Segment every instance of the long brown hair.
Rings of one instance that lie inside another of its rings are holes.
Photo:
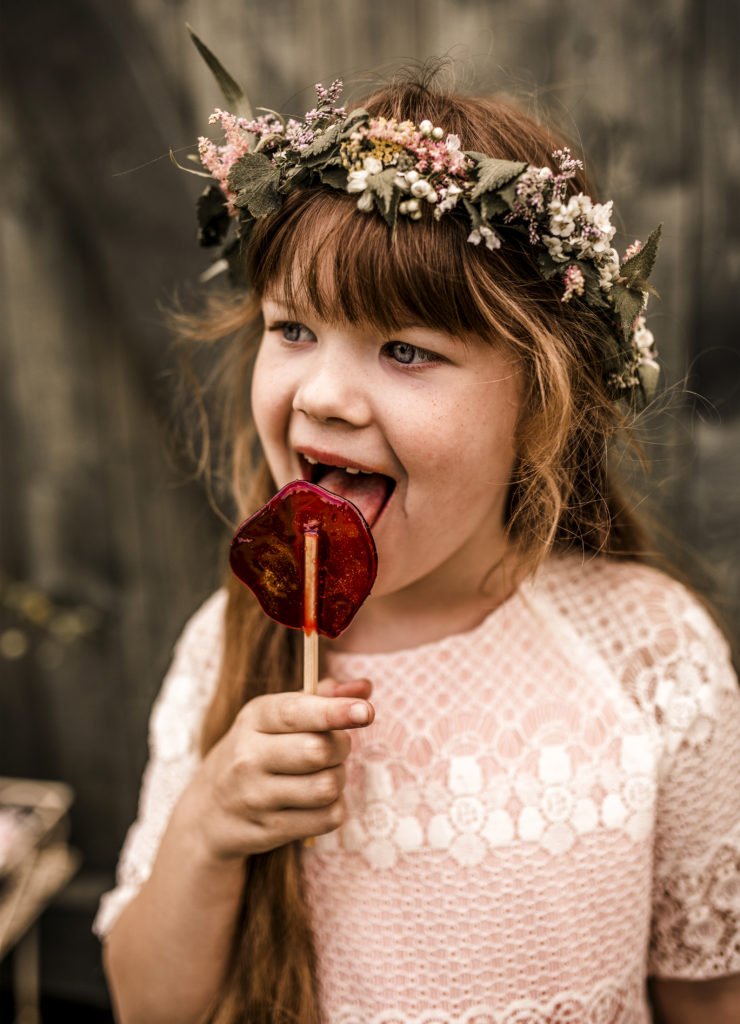
[[[467,226],[452,215],[435,222],[429,208],[420,222],[399,221],[393,246],[381,218],[356,211],[355,197],[321,186],[291,192],[279,213],[258,221],[244,256],[249,291],[212,297],[204,314],[179,317],[179,332],[190,342],[226,341],[224,355],[212,383],[221,418],[218,462],[229,467],[228,489],[238,519],[269,499],[276,488],[253,437],[246,400],[253,358],[262,330],[259,298],[274,285],[289,299],[300,298],[324,318],[369,324],[384,332],[408,320],[464,338],[474,336],[514,351],[524,369],[524,386],[517,430],[517,459],[508,495],[506,531],[519,563],[531,572],[554,551],[579,550],[587,556],[651,562],[682,576],[664,560],[650,538],[660,531],[635,511],[639,502],[622,468],[627,464],[648,468],[631,413],[608,399],[601,374],[601,321],[584,306],[563,305],[557,285],[541,280],[528,244],[514,242],[492,252],[466,243]],[[300,843],[250,857],[240,919],[221,995],[211,1017],[214,1024],[319,1023],[320,1000],[310,918],[302,890]],[[423,72],[415,79],[399,78],[361,103],[374,115],[419,121],[427,119],[460,137],[463,149],[552,167],[552,153],[563,140],[502,98],[465,96],[441,90]],[[217,691],[203,725],[203,755],[227,732],[241,706],[258,694],[300,688],[297,636],[266,619],[247,590],[229,575],[223,655]],[[582,175],[573,182],[574,191],[592,192]]]

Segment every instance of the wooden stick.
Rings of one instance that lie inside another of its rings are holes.
[[[317,618],[318,592],[318,533],[314,531],[307,531],[304,536],[304,692],[316,694],[318,685],[318,641]]]
[[[307,530],[304,534],[304,692],[316,695],[318,684],[318,641],[317,618],[318,594],[318,532]],[[315,837],[306,837],[303,842],[305,847],[314,847]]]

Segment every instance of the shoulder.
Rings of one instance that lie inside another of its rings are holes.
[[[724,698],[736,699],[738,686],[728,641],[708,610],[689,587],[660,569],[642,563],[606,558],[589,558],[571,555],[554,558],[542,578],[550,600],[617,679],[630,699],[670,730],[688,728],[701,709],[710,717],[717,714]]]
[[[227,600],[227,590],[222,588],[212,594],[188,619],[175,645],[171,664],[154,704],[150,721],[150,745],[159,752],[171,756],[181,754],[185,746],[195,746],[201,721],[216,689],[221,661],[224,632],[224,616]]]
[[[729,644],[712,616],[698,597],[690,588],[661,569],[643,563],[608,557],[583,558],[580,554],[555,556],[548,565],[543,581],[561,611],[574,621],[580,631],[615,640],[614,650],[625,652],[647,646],[666,653],[685,642],[695,641],[713,645],[724,654],[729,654]]]
[[[174,649],[174,660],[185,656],[192,657],[211,658],[220,651],[224,629],[224,615],[228,597],[226,588],[220,588],[207,598],[195,611],[185,623]]]

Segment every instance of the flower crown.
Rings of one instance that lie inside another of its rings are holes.
[[[659,376],[656,346],[644,314],[651,288],[647,282],[655,261],[661,229],[656,227],[643,246],[638,240],[627,248],[622,263],[611,242],[616,230],[611,223],[612,201],[599,205],[582,193],[569,195],[569,183],[583,166],[565,147],[552,153],[556,170],[500,159],[461,149],[459,138],[426,120],[418,124],[371,116],[366,110],[337,107],[343,85],[338,79],[327,88],[316,84],[317,104],[298,121],[269,110],[255,118],[247,104],[242,90],[191,30],[192,39],[219,82],[228,102],[244,113],[216,109],[209,121],[222,127],[226,139],[220,146],[207,138],[199,138],[199,160],[215,181],[198,199],[199,241],[206,246],[223,245],[231,223],[236,222],[237,232],[213,270],[223,269],[236,259],[256,220],[279,211],[286,195],[295,188],[316,182],[357,196],[358,211],[380,213],[393,233],[399,216],[419,221],[427,204],[436,220],[454,210],[470,221],[467,242],[494,250],[505,246],[507,236],[525,236],[533,248],[541,277],[547,280],[560,279],[564,304],[577,297],[602,318],[610,348],[605,360],[606,381],[613,398],[627,398],[638,410],[654,398]]]

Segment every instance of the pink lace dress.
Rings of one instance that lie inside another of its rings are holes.
[[[332,654],[331,674],[372,679],[376,722],[353,736],[354,750],[347,763],[347,822],[305,850],[306,891],[313,910],[326,1023],[334,1024],[646,1024],[651,1020],[645,989],[647,975],[700,980],[740,972],[740,693],[726,643],[704,610],[683,586],[652,568],[631,564],[559,555],[473,630],[409,650],[383,654]],[[198,765],[198,732],[216,682],[225,594],[218,591],[193,618],[184,631],[150,721],[151,756],[143,780],[139,814],[122,849],[116,888],[102,900],[94,928],[102,938],[148,875],[173,804]]]

